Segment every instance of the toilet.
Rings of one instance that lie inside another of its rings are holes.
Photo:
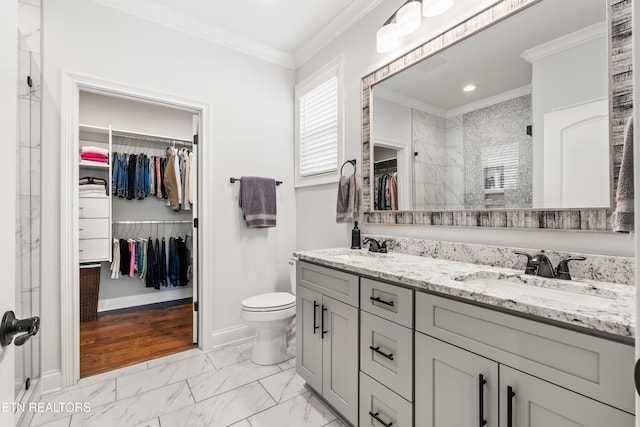
[[[284,292],[278,292],[262,294],[250,297],[242,301],[242,318],[248,325],[256,330],[251,360],[255,363],[261,365],[273,365],[284,361],[293,356],[286,352],[287,342],[287,330],[295,317],[296,307],[295,289],[296,285],[296,259],[290,259],[290,280],[292,293]]]

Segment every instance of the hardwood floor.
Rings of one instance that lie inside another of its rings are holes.
[[[187,303],[168,307],[154,307],[132,312],[110,313],[99,316],[96,321],[80,322],[80,378],[85,377],[190,349],[197,346],[192,341],[193,328],[192,303]]]

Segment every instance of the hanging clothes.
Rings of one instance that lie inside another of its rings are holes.
[[[180,209],[180,198],[179,183],[177,178],[179,174],[176,170],[176,159],[174,150],[170,147],[166,148],[167,158],[164,177],[163,180],[168,199],[167,204],[172,210],[177,211]]]

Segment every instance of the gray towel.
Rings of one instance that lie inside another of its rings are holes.
[[[276,227],[276,185],[275,180],[270,178],[250,177],[241,177],[240,182],[240,190],[239,203],[243,211],[245,221],[248,228],[255,228]]]
[[[625,128],[621,166],[618,179],[618,183],[616,195],[616,209],[612,215],[612,224],[614,232],[622,232],[626,233],[634,231],[634,179],[633,156],[633,117],[631,117],[627,123]]]
[[[358,218],[358,199],[355,174],[350,176],[341,176],[339,182],[338,189],[336,223],[343,223],[352,222]]]

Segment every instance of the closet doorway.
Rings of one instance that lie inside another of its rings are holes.
[[[206,346],[207,328],[201,329],[203,313],[198,310],[202,291],[199,285],[211,272],[201,262],[202,252],[198,235],[206,230],[198,226],[201,203],[209,200],[198,185],[209,175],[199,167],[201,152],[209,161],[212,153],[203,144],[208,104],[66,73],[63,80],[61,184],[70,190],[61,194],[62,282],[61,311],[62,321],[60,386],[64,388],[75,384],[82,377],[152,359],[198,346]],[[92,366],[81,372],[81,354]],[[83,344],[98,346],[84,352]],[[185,161],[191,166],[190,172],[183,170]],[[176,181],[167,182],[164,178],[176,176]],[[126,180],[119,177],[124,170]],[[130,357],[139,352],[139,358]]]
[[[197,210],[197,150],[198,116],[186,110],[84,91],[79,92],[78,220],[79,224],[79,242],[80,378],[116,369],[193,348],[197,343],[197,245],[194,214]]]

